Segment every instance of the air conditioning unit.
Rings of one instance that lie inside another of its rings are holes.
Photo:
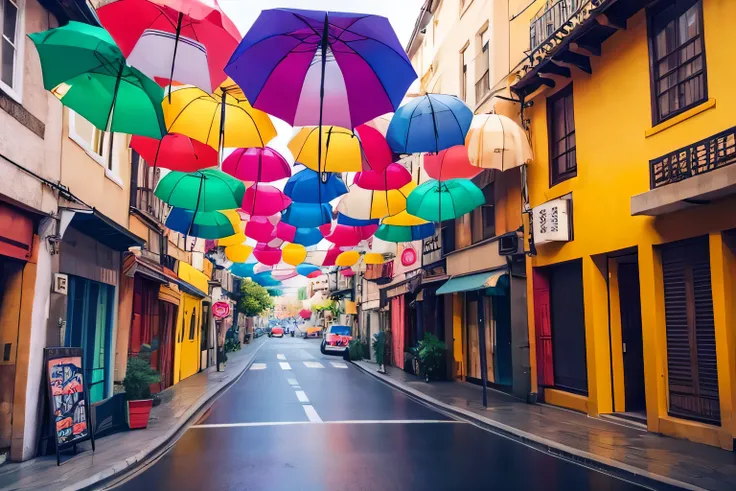
[[[523,244],[523,239],[515,232],[511,232],[499,237],[498,243],[499,249],[499,255],[504,256],[510,256],[522,254],[524,253]]]

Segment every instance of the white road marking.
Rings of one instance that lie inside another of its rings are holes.
[[[304,403],[308,403],[309,401],[308,397],[307,397],[305,392],[301,390],[298,390],[295,392],[299,402]]]
[[[312,405],[304,405],[305,411],[311,410],[318,419],[313,421],[296,421],[274,422],[250,422],[236,423],[206,424],[194,425],[190,428],[201,428],[199,429],[216,428],[248,427],[269,426],[276,426],[299,425],[315,423],[319,423],[332,425],[385,424],[469,424],[463,421],[449,420],[356,420],[334,421],[322,421],[316,413]]]
[[[295,385],[291,387],[294,388],[296,390],[302,389],[300,388],[302,387],[298,385]]]
[[[286,380],[289,384],[293,386],[298,385],[298,384],[297,380],[293,378],[290,378]]]
[[[266,369],[267,366],[266,363],[253,363],[250,368],[250,370],[262,370]]]
[[[286,360],[286,358],[284,354],[277,354],[277,359],[280,360]]]
[[[289,363],[287,362],[280,362],[279,364],[282,370],[291,370],[291,367]]]
[[[315,362],[305,361],[304,364],[307,368],[324,368],[324,366],[319,362]]]
[[[304,405],[302,406],[310,422],[315,423],[322,423],[322,419],[321,419],[312,405]]]
[[[346,364],[341,362],[336,362],[332,361],[334,362],[330,362],[333,367],[338,368],[346,369],[348,368]]]

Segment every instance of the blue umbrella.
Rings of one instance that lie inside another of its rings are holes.
[[[307,263],[302,263],[302,264],[297,265],[296,270],[299,275],[305,276],[305,277],[314,272],[320,270],[320,268],[314,265]]]
[[[258,273],[251,277],[251,279],[258,284],[264,287],[273,287],[281,285],[281,282],[273,278],[273,277],[270,271]]]
[[[473,112],[465,103],[456,96],[441,94],[427,94],[416,98],[401,106],[394,115],[387,131],[386,138],[392,150],[397,153],[406,154],[425,152],[432,152],[436,153],[456,145],[464,145],[466,135],[472,122]]]
[[[230,268],[230,272],[234,275],[243,278],[247,278],[251,277],[255,274],[254,269],[257,263],[234,263]]]
[[[188,210],[183,208],[173,207],[170,212],[165,223],[166,227],[179,233],[205,239],[218,239],[230,236],[235,233],[233,226],[228,217],[218,211],[213,211],[209,212]]]
[[[354,226],[358,227],[374,225],[378,225],[380,221],[379,219],[370,219],[366,220],[354,218],[348,216],[338,212],[337,223],[339,225]]]
[[[331,206],[327,203],[292,203],[282,214],[281,221],[290,225],[301,228],[309,228],[318,227],[331,222],[332,218],[332,211]]]
[[[405,226],[382,224],[375,233],[375,237],[387,242],[399,243],[416,241],[425,239],[435,234],[435,226],[432,222],[419,225]]]
[[[306,203],[326,203],[348,192],[348,189],[339,176],[333,173],[322,173],[327,182],[325,182],[321,179],[319,173],[310,169],[305,169],[291,176],[285,185],[284,192],[293,202]]]

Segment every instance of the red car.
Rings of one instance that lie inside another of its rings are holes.
[[[321,347],[322,354],[333,353],[343,354],[346,357],[348,350],[348,344],[352,338],[351,333],[351,327],[344,325],[340,325],[332,324],[326,331]]]
[[[273,327],[270,336],[273,337],[277,337],[282,338],[284,335],[284,329],[281,327]]]

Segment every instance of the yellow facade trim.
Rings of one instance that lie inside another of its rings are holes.
[[[566,408],[588,414],[589,412],[589,407],[588,398],[584,396],[555,389],[544,389],[544,401],[549,404]]]
[[[663,416],[659,418],[659,427],[661,433],[667,435],[685,439],[695,442],[723,448],[731,451],[733,447],[733,440],[730,438],[730,448],[724,440],[724,436],[728,437],[727,432],[719,427],[703,423],[667,416]]]
[[[618,260],[609,258],[608,263],[609,299],[611,352],[612,370],[613,374],[614,412],[624,412],[626,407],[625,396],[623,349],[622,330],[620,304],[618,277]]]
[[[197,288],[207,295],[209,288],[208,284],[209,278],[204,273],[196,269],[188,263],[183,262],[179,262],[178,276],[179,278]]]
[[[463,334],[463,315],[464,305],[462,293],[452,293],[453,305],[453,316],[452,320],[453,338],[453,356],[455,363],[455,377],[465,378],[465,365],[464,361],[465,343],[465,338]]]
[[[701,113],[705,111],[716,107],[716,99],[712,98],[703,103],[688,110],[678,115],[671,118],[666,121],[651,128],[645,131],[645,137],[648,138],[676,125]]]
[[[605,257],[583,257],[583,276],[584,308],[588,388],[588,415],[597,416],[602,413],[611,413],[613,408],[612,399],[610,344],[608,320],[608,294],[605,274],[606,264]]]

